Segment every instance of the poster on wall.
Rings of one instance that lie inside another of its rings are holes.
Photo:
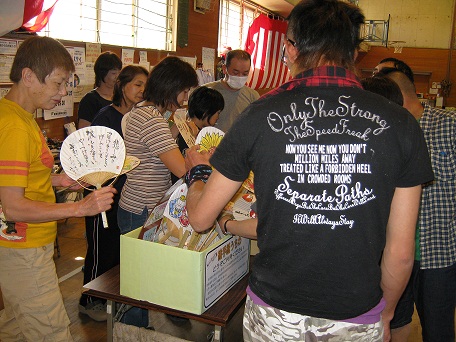
[[[0,54],[5,55],[15,55],[19,44],[17,40],[0,39]]]
[[[95,87],[95,79],[94,66],[94,62],[86,62],[85,65],[85,82],[87,85],[88,89],[87,92]]]
[[[134,49],[122,49],[122,64],[123,66],[132,65],[134,60]]]
[[[93,63],[87,63],[86,61],[86,52],[85,48],[81,47],[74,47],[74,55],[73,57],[75,66],[75,70],[73,82],[73,100],[75,103],[79,102],[86,93],[93,89],[94,77],[90,76],[93,72]],[[88,68],[87,64],[89,64]]]
[[[75,65],[75,69],[73,81],[73,101],[78,103],[87,91],[85,91],[84,86],[86,84],[85,75],[85,60],[86,62],[85,53],[85,48],[81,47],[75,47],[74,50],[73,60]]]
[[[11,83],[9,76],[10,72],[17,49],[20,43],[16,40],[0,39],[0,83]]]
[[[150,62],[148,62],[148,56],[147,51],[139,51],[139,65],[145,68],[149,71],[151,70],[150,66]]]
[[[89,62],[95,62],[98,57],[101,53],[101,44],[99,43],[86,43],[86,61]]]
[[[13,55],[0,55],[0,83],[11,83],[11,81],[9,77],[10,71],[13,63],[14,57]]]
[[[214,70],[215,50],[215,49],[204,47],[202,47],[202,56],[203,70],[212,72],[212,74]]]

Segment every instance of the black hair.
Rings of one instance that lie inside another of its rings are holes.
[[[128,65],[123,68],[119,74],[116,81],[114,88],[113,94],[112,103],[117,106],[121,106],[122,102],[126,102],[123,91],[124,87],[130,82],[139,74],[143,74],[147,77],[149,72],[145,68],[140,66]]]
[[[177,97],[180,93],[186,89],[198,86],[198,78],[196,72],[190,64],[177,57],[171,56],[166,57],[155,66],[150,73],[147,81],[143,95],[145,100],[153,103],[158,106],[166,108],[172,104],[178,106]]]
[[[412,69],[403,61],[396,58],[390,57],[386,58],[385,58],[379,62],[379,64],[383,63],[392,62],[394,65],[394,67],[403,73],[409,78],[412,83],[414,83],[414,75]]]
[[[239,49],[235,49],[237,50],[231,50],[227,52],[225,60],[225,64],[228,68],[230,66],[231,62],[232,59],[235,58],[242,60],[248,60],[250,64],[251,62],[251,56],[247,51]]]
[[[364,16],[359,8],[349,3],[335,0],[303,0],[296,5],[291,12],[288,18],[288,22],[287,39],[292,40],[298,51],[298,56],[296,62],[301,69],[306,70],[316,67],[322,60],[327,63],[332,63],[350,70],[355,70],[354,61],[354,54],[362,40],[360,37],[360,28],[364,21]]]
[[[114,53],[110,51],[107,51],[100,54],[96,60],[94,64],[95,82],[95,87],[99,87],[104,80],[110,70],[116,69],[121,70],[122,68],[122,62],[120,58]]]
[[[392,80],[383,75],[378,75],[370,77],[362,79],[361,83],[364,89],[373,93],[379,94],[393,102],[403,107],[403,96],[401,90],[397,84]]]
[[[188,114],[190,118],[196,118],[202,120],[206,119],[209,121],[218,111],[222,111],[224,108],[224,99],[221,93],[215,89],[209,88],[205,86],[200,86],[191,93],[188,103]]]
[[[393,80],[399,87],[404,95],[409,96],[416,95],[416,90],[415,85],[410,79],[403,71],[396,68],[388,67],[383,67],[376,75],[383,75]]]

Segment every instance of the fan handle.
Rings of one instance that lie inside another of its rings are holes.
[[[103,222],[103,226],[105,229],[109,228],[108,224],[107,215],[106,217],[106,212],[102,211],[104,212],[101,212],[102,222]]]

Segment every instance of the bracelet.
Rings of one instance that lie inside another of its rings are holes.
[[[196,181],[200,180],[206,183],[208,179],[212,172],[212,168],[209,165],[201,164],[194,167],[187,172],[185,176],[185,183],[187,184],[188,188]]]
[[[223,234],[226,235],[227,235],[230,233],[227,231],[227,227],[226,226],[228,221],[232,221],[236,220],[234,218],[230,218],[226,220],[223,226],[223,229],[221,229]]]

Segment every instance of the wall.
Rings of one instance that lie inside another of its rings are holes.
[[[391,15],[390,22],[389,36],[388,41],[405,41],[404,46],[408,47],[431,48],[440,48],[447,49],[449,48],[452,26],[452,22],[455,0],[359,0],[358,5],[363,11],[367,20],[387,20],[389,14]]]
[[[201,61],[202,55],[202,47],[212,48],[217,51],[218,43],[218,22],[219,3],[216,2],[212,9],[204,14],[198,13],[193,10],[193,0],[189,0],[188,43],[186,47],[177,47],[175,52],[153,50],[149,50],[141,48],[135,49],[134,63],[139,63],[139,50],[148,50],[148,60],[151,66],[155,65],[163,58],[169,54],[173,55],[191,57],[197,57],[197,61]],[[48,137],[53,139],[62,140],[66,137],[63,125],[72,121],[77,122],[77,113],[78,103],[75,103],[73,116],[51,120],[45,120],[42,118],[37,118],[37,122],[42,129],[46,130]],[[122,47],[109,45],[102,45],[102,51],[112,51],[116,53],[120,56]],[[62,41],[65,46],[85,46],[82,42]],[[25,39],[24,35],[7,35],[3,38]],[[219,61],[215,58],[214,65]]]
[[[446,76],[449,52],[448,49],[403,48],[401,53],[394,53],[394,48],[378,47],[373,47],[363,56],[358,58],[357,65],[361,77],[366,77],[371,76],[372,70],[378,63],[381,60],[388,57],[393,57],[404,61],[411,67],[415,74],[415,83],[417,91],[425,94],[429,92],[429,88],[433,82],[441,82]],[[447,100],[456,103],[456,99],[450,98]]]
[[[425,94],[429,92],[429,88],[433,82],[440,82],[448,76],[451,83],[456,83],[456,63],[453,48],[450,52],[450,44],[453,27],[453,20],[456,0],[399,0],[395,1],[381,0],[359,0],[358,5],[363,11],[367,20],[386,20],[391,14],[388,42],[388,48],[381,46],[377,43],[369,43],[372,49],[359,59],[358,64],[362,76],[369,76],[370,70],[382,59],[388,57],[394,57],[404,61],[411,66],[415,73],[417,91]],[[444,99],[444,106],[456,107],[456,92],[454,88],[450,93],[449,97]],[[403,46],[402,53],[394,53],[394,46]]]

